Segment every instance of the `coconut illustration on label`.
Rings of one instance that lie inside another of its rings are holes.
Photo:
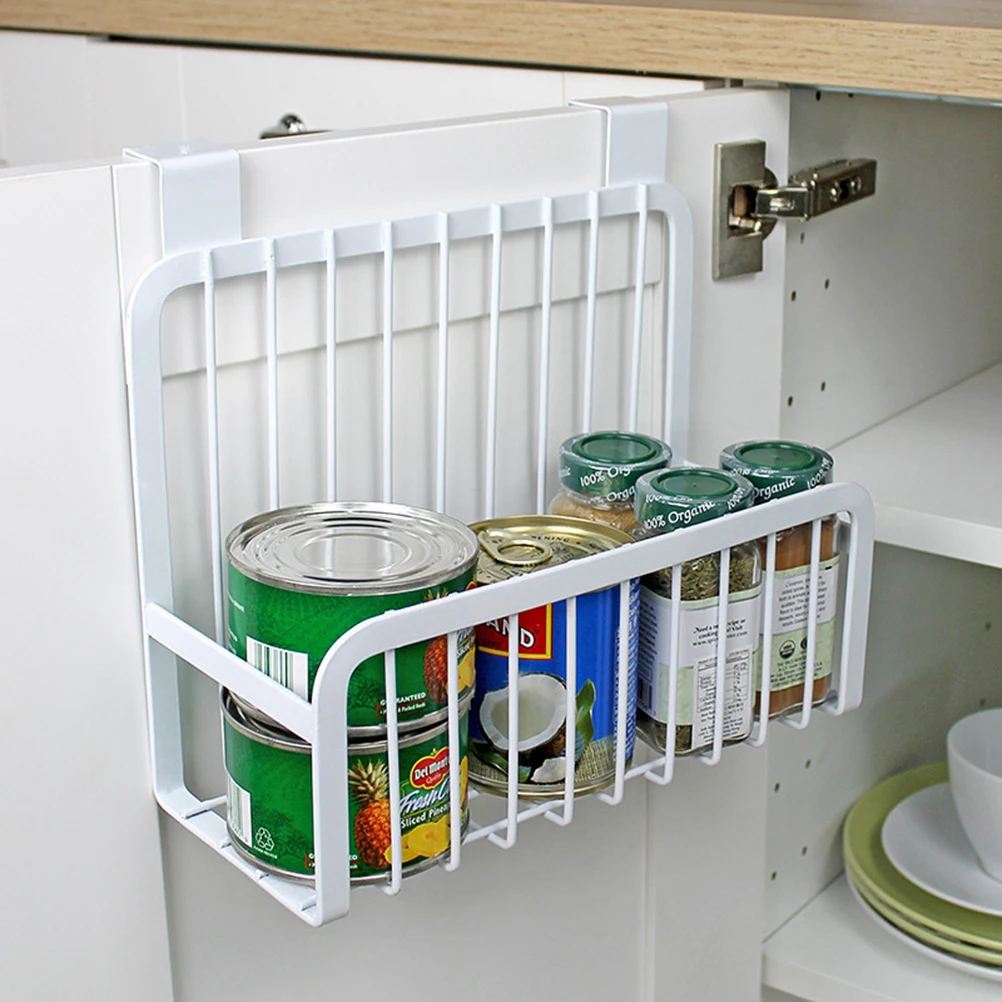
[[[546,784],[562,782],[566,774],[567,752],[566,685],[562,678],[543,672],[520,673],[518,703],[519,711],[517,751],[520,781]],[[511,743],[508,731],[509,687],[505,686],[485,693],[479,708],[480,729],[486,740],[478,742],[477,754],[503,771],[507,771]],[[575,763],[579,762],[587,746],[595,736],[592,712],[595,701],[595,685],[589,678],[577,693],[573,752]]]
[[[621,592],[617,586],[577,596],[574,673],[568,685],[569,660],[567,602],[560,602],[521,611],[518,616],[518,736],[509,733],[510,698],[509,649],[513,624],[508,618],[484,622],[476,627],[476,679],[470,723],[471,778],[482,789],[500,794],[507,790],[510,755],[516,754],[519,796],[532,798],[559,795],[572,768],[574,791],[583,793],[602,788],[614,779],[616,771],[620,636],[624,632],[626,714],[622,750],[625,762],[633,755],[636,696],[636,649],[639,587],[629,582],[628,619],[620,625]],[[615,548],[631,538],[613,527],[579,519],[554,516],[523,516],[474,525],[482,549],[476,578],[481,586]]]

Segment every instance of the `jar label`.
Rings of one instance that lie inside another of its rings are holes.
[[[809,567],[803,566],[775,572],[772,649],[770,663],[770,691],[774,692],[804,685],[809,611]],[[821,562],[818,579],[818,607],[814,669],[814,680],[828,677],[832,674],[837,603],[839,554]],[[760,664],[756,674],[756,691],[762,691]]]
[[[692,725],[692,749],[712,745],[716,694],[718,599],[714,598],[681,602],[678,689],[676,712],[676,725]],[[761,589],[759,585],[751,589],[730,594],[728,606],[723,732],[723,740],[741,739],[750,733],[753,710],[751,683],[754,669],[757,674],[760,651]],[[638,670],[638,704],[649,717],[667,724],[672,625],[671,600],[646,587],[641,587],[640,644]]]

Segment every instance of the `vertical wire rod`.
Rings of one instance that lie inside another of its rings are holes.
[[[671,627],[669,639],[669,666],[666,717],[665,759],[662,774],[646,773],[647,779],[660,785],[666,785],[671,782],[673,775],[676,742],[679,664],[681,645],[681,590],[682,564],[675,564],[671,570]]]
[[[663,439],[671,443],[679,460],[688,459],[691,335],[693,287],[693,257],[694,253],[692,219],[687,204],[681,199],[674,210],[664,215],[668,228],[668,266],[665,286],[666,304],[664,323],[665,365],[664,380]]]
[[[543,267],[543,285],[539,377],[537,455],[537,491],[536,506],[539,515],[546,511],[546,466],[548,446],[548,415],[550,384],[550,359],[553,263],[553,199],[548,197],[543,199],[543,230],[544,244]]]
[[[639,411],[639,401],[643,323],[643,300],[646,263],[646,253],[648,218],[648,191],[646,185],[638,185],[637,190],[638,230],[637,235],[635,287],[632,352],[630,378],[630,406],[628,430],[632,432],[637,430]]]
[[[450,855],[443,867],[450,872],[454,871],[460,866],[462,835],[461,766],[459,720],[458,651],[458,633],[450,632],[447,636],[447,670],[449,765],[450,828]]]
[[[589,229],[588,281],[587,288],[586,323],[584,354],[584,371],[582,401],[582,432],[590,432],[592,428],[596,326],[596,313],[598,266],[599,210],[599,198],[597,190],[589,190],[588,195]]]
[[[327,439],[326,462],[326,495],[328,500],[336,500],[337,490],[336,458],[337,454],[336,426],[337,422],[336,389],[336,262],[334,230],[326,230],[324,234],[325,262],[325,289],[326,311],[325,316],[326,370],[325,374],[326,392],[326,435]]]
[[[265,244],[266,301],[266,352],[268,419],[269,499],[271,509],[279,508],[279,460],[278,413],[277,276],[274,239],[268,239]]]
[[[518,753],[519,713],[519,617],[517,613],[508,617],[508,748],[507,789],[506,804],[507,808],[506,833],[505,837],[495,834],[489,835],[490,841],[504,849],[513,847],[517,839],[518,807],[519,757]]]
[[[443,212],[438,215],[439,225],[439,339],[438,350],[436,482],[435,493],[437,510],[445,512],[447,427],[449,300],[449,276],[450,248],[449,215]]]
[[[815,519],[812,523],[811,558],[810,557],[808,601],[806,610],[807,622],[807,630],[802,705],[800,714],[787,722],[795,729],[801,730],[807,727],[810,721],[812,711],[818,618],[820,571],[821,519]]]
[[[615,740],[616,744],[615,771],[615,783],[612,795],[601,793],[597,795],[607,804],[616,805],[621,802],[624,794],[626,767],[627,723],[627,712],[629,703],[630,663],[630,654],[633,623],[631,613],[632,583],[626,580],[618,585],[619,621],[617,652],[617,671]]]
[[[393,226],[391,221],[383,221],[383,368],[383,483],[382,488],[383,502],[393,502],[393,443],[394,439],[393,418],[393,272],[394,265]]]
[[[390,895],[395,895],[400,891],[402,875],[402,848],[399,763],[399,742],[395,650],[391,650],[384,653],[384,671],[387,719],[387,752],[389,788],[391,847],[391,881],[383,890]]]
[[[731,552],[728,547],[720,552],[720,566],[716,653],[715,682],[712,749],[709,753],[702,753],[701,758],[707,765],[713,765],[719,762],[722,752],[723,741],[724,711],[726,699],[727,625],[729,606],[729,573]],[[693,730],[695,735],[698,726],[697,715],[694,708]]]
[[[565,601],[565,646],[566,654],[565,677],[565,736],[568,729],[573,728],[572,721],[576,721],[577,643],[577,598],[573,595]],[[548,820],[562,826],[570,824],[573,819],[576,763],[575,745],[567,743],[565,747],[565,770],[562,812],[558,814],[555,810],[548,810],[545,815]]]
[[[220,482],[219,418],[218,401],[217,346],[215,308],[215,288],[212,252],[207,250],[202,256],[202,267],[204,298],[204,329],[205,341],[207,449],[208,457],[210,522],[215,638],[220,645],[224,643],[223,577]]]
[[[498,374],[501,288],[502,230],[501,205],[493,204],[491,210],[492,266],[489,343],[487,411],[486,417],[485,482],[485,518],[494,517],[497,450]]]
[[[824,711],[840,716],[845,711],[848,699],[848,682],[849,672],[853,670],[862,671],[862,664],[852,664],[850,659],[851,649],[850,640],[856,627],[853,614],[853,595],[857,574],[856,570],[861,537],[858,522],[853,517],[849,525],[849,540],[846,573],[846,587],[843,599],[843,619],[841,639],[841,652],[835,706],[828,703],[823,706]],[[840,557],[844,551],[841,545],[841,531],[845,531],[845,524],[841,523],[838,538]],[[836,597],[838,593],[837,579],[832,582]]]
[[[772,651],[774,624],[774,602],[777,535],[774,531],[767,536],[764,591],[762,609],[762,622],[761,657],[762,663],[760,687],[760,702],[758,726],[749,743],[753,746],[758,747],[764,744],[766,740],[770,710]]]

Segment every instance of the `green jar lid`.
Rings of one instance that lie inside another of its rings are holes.
[[[752,507],[755,491],[751,483],[741,475],[708,468],[694,467],[681,467],[647,474],[637,482],[635,506],[638,521],[647,529],[656,532],[668,532],[710,520],[734,511]]]
[[[605,431],[578,435],[564,441],[560,448],[560,482],[566,488],[577,493],[610,501],[630,501],[633,497],[637,480],[646,473],[666,467],[670,464],[672,454],[669,446],[661,440],[640,434],[614,431]]]
[[[737,443],[722,450],[720,457],[720,468],[746,477],[756,488],[756,503],[801,492],[832,481],[834,464],[832,456],[823,450],[806,444],[784,440],[770,441],[766,440]]]

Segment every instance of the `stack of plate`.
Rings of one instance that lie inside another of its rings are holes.
[[[946,762],[895,775],[864,795],[851,810],[844,828],[843,847],[848,880],[860,903],[873,920],[906,944],[938,961],[977,976],[1002,982],[1002,883],[988,876],[981,868],[958,820],[949,787]]]

